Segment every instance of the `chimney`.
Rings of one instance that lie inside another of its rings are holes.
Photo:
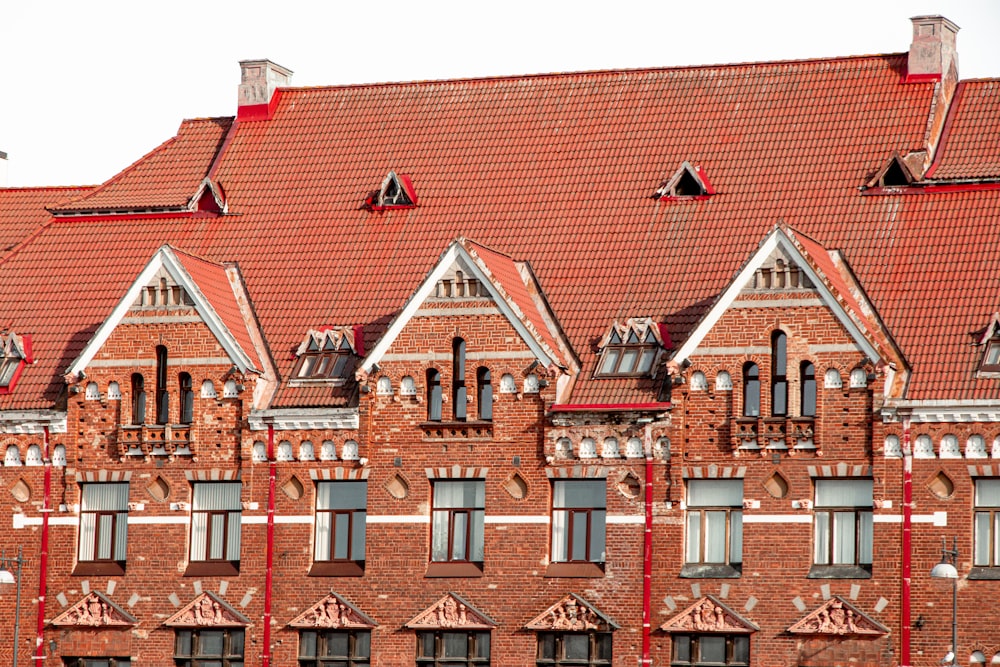
[[[268,60],[240,60],[241,80],[238,91],[238,120],[266,120],[272,117],[280,95],[279,88],[290,85],[292,71],[287,69]]]
[[[939,80],[951,74],[954,67],[954,78],[957,79],[958,59],[956,49],[956,37],[959,27],[945,17],[937,15],[911,17],[913,36],[908,58],[907,81],[930,80]]]

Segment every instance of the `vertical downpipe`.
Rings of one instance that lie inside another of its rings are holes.
[[[37,626],[35,655],[34,659],[36,667],[41,667],[45,658],[44,651],[45,607],[47,583],[47,567],[49,543],[49,523],[51,487],[51,475],[52,467],[50,455],[49,426],[43,426],[43,454],[44,470],[42,518],[41,549],[39,563],[39,584]]]
[[[271,661],[271,624],[273,573],[274,536],[275,490],[276,484],[276,466],[274,452],[274,430],[273,423],[269,422],[267,426],[268,431],[267,456],[269,467],[269,475],[267,509],[266,566],[265,597],[264,601],[263,630],[263,648],[262,667],[270,667]]]
[[[903,426],[903,441],[902,445],[903,463],[903,517],[901,579],[902,584],[901,597],[901,667],[909,667],[911,663],[911,579],[912,557],[912,454],[910,436],[910,415],[905,415],[902,420]]]
[[[653,464],[651,436],[651,426],[647,424],[645,428],[644,439],[645,467],[645,520],[643,560],[643,582],[642,603],[643,607],[642,632],[642,666],[647,667],[652,664],[651,655],[651,587],[652,563],[653,474]]]

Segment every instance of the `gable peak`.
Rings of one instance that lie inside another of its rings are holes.
[[[860,635],[877,636],[886,634],[890,631],[885,626],[866,615],[857,608],[839,596],[832,596],[828,601],[793,625],[788,629],[788,633],[799,634],[840,635]]]
[[[703,597],[661,625],[660,629],[666,632],[685,632],[750,633],[759,630],[758,626],[736,613],[712,595]]]
[[[331,592],[322,599],[290,622],[288,627],[299,628],[332,628],[355,629],[370,629],[378,626],[375,621],[334,592]]]
[[[495,627],[496,623],[488,616],[473,607],[466,601],[455,593],[450,592],[405,624],[406,629],[489,629]]]
[[[536,631],[592,631],[606,632],[619,627],[608,617],[582,598],[574,594],[570,593],[558,601],[526,624],[525,629]]]
[[[407,174],[398,174],[394,171],[390,170],[382,182],[380,188],[371,192],[366,196],[363,206],[366,210],[377,211],[415,207],[417,203],[417,196],[412,181]]]
[[[250,624],[249,619],[237,611],[225,601],[210,592],[205,592],[198,596],[165,621],[164,625],[168,627],[244,627]]]
[[[660,200],[693,199],[705,198],[716,193],[709,180],[702,166],[694,166],[688,161],[684,161],[671,177],[661,183],[653,197]]]
[[[51,622],[52,626],[77,627],[120,627],[136,625],[138,620],[126,612],[108,598],[99,592],[94,591],[90,593],[76,603],[54,618]]]

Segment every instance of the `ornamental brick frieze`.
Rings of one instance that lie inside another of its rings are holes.
[[[788,632],[795,634],[852,635],[881,636],[888,633],[889,629],[868,616],[839,596],[833,596],[830,600],[789,628]]]
[[[55,627],[97,627],[120,628],[136,625],[138,620],[123,610],[109,599],[99,592],[92,592],[54,618],[50,623]]]
[[[595,631],[606,632],[619,627],[605,615],[577,595],[570,593],[526,624],[526,629],[534,631]]]
[[[324,628],[369,629],[377,627],[377,623],[372,619],[335,593],[331,593],[294,619],[289,623],[289,627],[298,628]]]
[[[405,624],[408,629],[489,629],[495,627],[496,623],[488,616],[475,608],[462,598],[454,593],[449,593],[443,597]]]
[[[210,592],[206,592],[197,597],[164,622],[166,627],[243,627],[250,624],[249,619],[234,609],[227,603]]]
[[[674,616],[659,628],[666,632],[690,632],[749,633],[759,631],[758,626],[733,611],[713,596],[709,595],[702,598]]]

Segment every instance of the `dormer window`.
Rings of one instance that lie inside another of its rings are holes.
[[[628,321],[623,325],[615,324],[601,345],[601,354],[596,375],[600,377],[622,377],[651,376],[659,353],[663,347],[658,326],[645,317]]]
[[[353,375],[359,354],[356,346],[355,331],[350,328],[331,329],[316,331],[310,331],[298,351],[298,360],[292,372],[292,379],[300,381],[318,380],[323,381],[344,381]]]
[[[907,163],[899,153],[894,153],[874,177],[866,184],[866,188],[903,188],[914,184],[919,179],[910,168]]]
[[[32,363],[31,354],[31,340],[29,336],[19,336],[11,331],[10,333],[0,333],[0,373],[0,395],[10,393],[14,388],[21,374],[26,363]]]
[[[417,197],[411,179],[406,175],[397,175],[394,171],[390,171],[383,181],[379,189],[370,193],[365,199],[364,208],[375,211],[387,210],[397,208],[406,208],[415,207],[417,203]]]
[[[975,332],[979,345],[983,347],[983,352],[978,371],[982,374],[988,374],[987,377],[1000,377],[1000,312],[993,315],[990,323],[985,329]]]
[[[665,200],[694,199],[705,198],[716,193],[708,180],[704,170],[699,166],[692,166],[689,162],[685,161],[672,177],[662,183],[653,196],[656,199]]]

